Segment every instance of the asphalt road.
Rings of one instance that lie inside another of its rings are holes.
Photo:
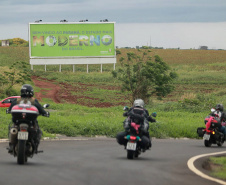
[[[0,185],[88,185],[164,185],[191,185],[195,184],[202,185],[211,185],[218,184],[200,177],[187,168],[187,162],[191,157],[202,154],[225,151],[226,145],[222,147],[214,146],[210,148],[205,148],[202,140],[176,139],[154,139],[152,148],[139,156],[139,158],[134,160],[128,160],[126,157],[126,150],[121,146],[117,144],[115,139],[103,138],[75,138],[71,138],[75,140],[42,141],[40,147],[45,152],[34,156],[32,159],[28,158],[28,163],[24,165],[17,165],[16,158],[8,154],[6,148],[8,143],[0,143]]]

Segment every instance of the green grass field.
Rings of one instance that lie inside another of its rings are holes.
[[[153,137],[162,138],[172,137],[176,138],[184,137],[193,138],[197,138],[196,128],[204,126],[204,118],[210,112],[210,108],[218,103],[222,103],[226,106],[226,77],[225,73],[226,65],[226,51],[205,50],[151,50],[151,55],[159,55],[172,69],[178,73],[179,77],[174,83],[176,89],[172,93],[160,100],[155,97],[151,98],[150,103],[146,106],[150,113],[157,112],[157,123],[150,123],[150,132]],[[124,119],[122,113],[123,106],[116,106],[104,108],[91,107],[67,103],[58,104],[49,99],[43,99],[41,103],[50,103],[51,118],[39,117],[39,123],[46,137],[52,136],[53,137],[57,134],[61,134],[69,136],[86,136],[105,135],[113,138],[118,132],[123,130],[122,123]],[[89,73],[86,73],[86,65],[76,65],[76,70],[73,74],[71,65],[62,65],[62,72],[59,72],[59,66],[55,65],[47,66],[47,72],[44,71],[44,66],[35,66],[31,74],[52,80],[56,83],[65,83],[79,88],[83,91],[70,92],[77,95],[81,94],[91,98],[98,98],[100,101],[114,103],[122,100],[124,95],[120,91],[119,82],[114,79],[111,74],[113,68],[113,64],[103,65],[103,73],[100,72],[100,65],[89,65]],[[0,67],[2,72],[15,61],[22,61],[29,62],[28,47],[0,47]],[[0,112],[1,116],[0,133],[0,138],[7,138],[8,126],[12,117],[5,114],[5,109],[1,107]],[[121,49],[121,55],[117,55],[117,60],[128,52],[137,52],[137,50],[131,50]],[[85,84],[90,86],[86,89],[82,89]],[[37,93],[41,88],[34,87]],[[129,105],[129,101],[125,101],[125,105]],[[117,62],[116,69],[120,66]],[[16,87],[19,91],[20,86]],[[118,100],[114,100],[117,96]],[[105,88],[107,86],[112,88]]]

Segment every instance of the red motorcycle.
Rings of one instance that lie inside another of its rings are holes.
[[[211,115],[206,117],[204,122],[205,122],[206,127],[201,127],[197,129],[197,134],[198,132],[199,137],[203,137],[204,143],[204,144],[206,147],[210,147],[213,144],[217,144],[218,146],[222,146],[224,142],[225,138],[224,134],[219,130],[221,126],[225,124],[226,123],[221,123],[219,115],[214,109],[211,109],[212,113]]]

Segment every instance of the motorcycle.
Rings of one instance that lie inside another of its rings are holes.
[[[38,110],[35,106],[28,104],[19,104],[14,106],[13,106],[10,112],[7,109],[6,113],[10,114],[11,113],[14,125],[12,128],[9,124],[9,130],[10,140],[13,141],[12,146],[13,147],[12,152],[8,152],[15,157],[17,157],[17,163],[19,164],[23,164],[28,161],[28,157],[32,158],[34,154],[41,153],[44,151],[38,151],[38,147],[39,141],[37,141],[38,134],[37,121],[37,117],[40,115]],[[46,108],[49,107],[49,104],[46,104],[42,107]],[[49,114],[45,115],[42,116],[49,117]]]
[[[138,117],[133,117],[133,118],[129,116],[124,122],[124,127],[127,131],[128,133],[129,134],[125,136],[125,139],[128,140],[127,144],[125,149],[127,150],[127,158],[130,159],[138,158],[138,156],[142,153],[140,152],[145,152],[145,150],[141,148],[140,141],[141,143],[142,132],[139,128],[144,127],[141,129],[147,129],[148,131],[148,123],[144,121],[142,122],[143,124],[143,126],[139,120],[140,119],[142,119],[137,115]],[[130,109],[127,106],[122,110],[127,111]],[[152,116],[156,117],[156,113],[152,113]]]
[[[212,144],[216,144],[220,147],[223,145],[225,138],[224,134],[218,129],[226,123],[222,122],[221,124],[220,120],[220,116],[218,112],[214,109],[211,109],[212,114],[211,115],[206,117],[204,121],[206,127],[201,127],[197,128],[197,132],[199,136],[199,137],[203,137],[205,147],[211,147]]]

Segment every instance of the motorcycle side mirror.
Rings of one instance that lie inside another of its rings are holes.
[[[215,112],[216,111],[213,107],[211,110],[211,112]]]
[[[43,107],[45,108],[47,108],[51,105],[47,104],[44,104]]]
[[[126,105],[123,109],[124,111],[128,111],[129,109],[128,105],[127,107]]]
[[[154,111],[151,115],[154,117],[157,117],[157,113],[155,112]]]
[[[8,108],[7,110],[6,108],[6,114],[9,114],[10,113]]]

